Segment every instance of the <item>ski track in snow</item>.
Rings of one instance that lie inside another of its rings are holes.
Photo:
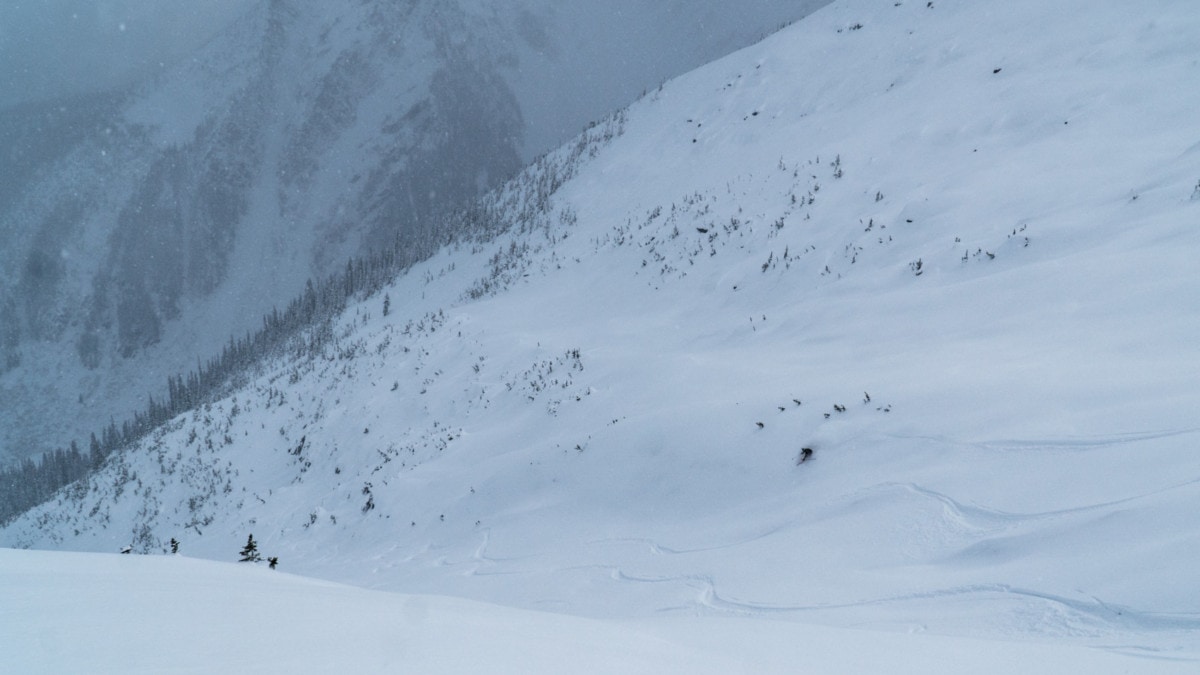
[[[930,499],[943,505],[947,520],[953,521],[967,530],[978,532],[988,532],[1016,527],[1026,523],[1042,520],[1049,520],[1109,510],[1119,506],[1135,503],[1153,497],[1200,484],[1199,477],[1150,492],[1115,500],[1063,509],[1023,513],[1006,512],[977,505],[964,503],[938,491],[928,489],[912,483],[883,483],[864,490],[863,495],[875,495],[902,492]]]
[[[660,613],[708,611],[743,616],[783,616],[806,621],[827,621],[849,625],[878,625],[880,612],[856,613],[845,610],[882,609],[886,613],[916,610],[932,601],[950,600],[971,605],[982,615],[1010,615],[1008,630],[1011,637],[1030,637],[1026,616],[1038,615],[1037,635],[1043,638],[1060,637],[1103,639],[1141,634],[1151,636],[1165,632],[1183,635],[1200,631],[1200,614],[1171,614],[1140,611],[1127,607],[1109,604],[1098,598],[1087,600],[1074,599],[998,583],[939,589],[913,594],[865,599],[853,602],[822,604],[780,604],[727,597],[720,592],[716,581],[709,575],[639,576],[612,567],[609,574],[615,581],[631,584],[677,585],[694,590],[696,597],[691,605],[660,607]],[[1144,645],[1110,645],[1100,642],[1098,646],[1126,653],[1174,658],[1166,648]]]
[[[956,441],[960,445],[969,445],[987,450],[1020,452],[1027,451],[1085,451],[1094,449],[1133,444],[1145,441],[1200,435],[1200,428],[1183,428],[1185,429],[1154,431],[1140,431],[1094,437],[1054,438],[1056,439],[999,440],[968,442]],[[947,439],[929,439],[933,440],[944,441]]]
[[[1108,602],[1099,597],[1074,598],[999,582],[929,589],[921,592],[861,599],[853,602],[804,604],[796,603],[781,604],[724,594],[714,574],[648,574],[634,571],[629,565],[590,564],[552,569],[552,575],[597,570],[622,584],[672,586],[688,589],[695,595],[690,604],[659,606],[658,613],[714,612],[720,614],[787,616],[798,620],[814,620],[814,615],[855,623],[849,610],[880,608],[886,613],[919,616],[930,601],[948,600],[975,605],[980,615],[1009,615],[1007,631],[1016,638],[1029,626],[1022,617],[1037,615],[1037,635],[1096,639],[1135,634],[1171,633],[1182,634],[1200,631],[1200,614],[1154,612]],[[882,483],[845,498],[846,503],[861,503],[864,497],[883,497],[890,503],[907,496],[941,505],[948,521],[978,537],[967,549],[999,533],[1020,529],[1038,521],[1060,519],[1102,511],[1200,482],[1194,479],[1154,493],[1068,509],[1031,513],[1011,513],[963,503],[944,494],[912,483]],[[649,538],[617,538],[589,540],[587,546],[611,547],[634,544],[653,556],[670,557],[734,550],[746,544],[763,540],[795,526],[785,524],[754,535],[703,547],[687,548],[669,546]],[[482,575],[529,574],[532,570],[494,569],[499,565],[532,561],[536,558],[493,558],[486,553],[491,533],[485,533],[472,559],[487,567],[474,569],[469,573]],[[1104,648],[1136,654],[1174,658],[1165,648],[1145,645],[1104,646]],[[876,619],[859,619],[871,625]]]

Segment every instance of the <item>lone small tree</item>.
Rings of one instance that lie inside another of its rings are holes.
[[[242,550],[240,556],[241,554],[240,562],[258,562],[262,560],[258,551],[257,546],[252,534],[250,534],[247,543]]]
[[[273,570],[277,568],[278,562],[278,557],[274,556],[268,558],[269,568]]]
[[[178,540],[172,537],[170,541],[170,552],[173,554],[178,554],[179,544]]]

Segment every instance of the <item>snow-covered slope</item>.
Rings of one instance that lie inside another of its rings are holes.
[[[529,157],[564,142],[589,121],[633,100],[638,91],[750,42],[820,3],[755,0],[739,7],[706,0],[689,12],[656,0],[583,1],[564,6],[544,0],[323,1],[256,0],[238,21],[190,57],[129,92],[0,110],[0,402],[0,463],[81,441],[110,421],[127,419],[152,394],[161,398],[166,377],[214,356],[230,337],[258,327],[261,317],[303,290],[305,281],[339,270],[347,259],[401,241],[416,257],[428,251],[439,214],[514,175]],[[645,44],[625,43],[644,32],[663,36],[656,54]]]
[[[326,349],[273,362],[236,395],[176,420],[141,446],[0,532],[6,546],[159,553],[174,536],[188,555],[231,561],[250,532],[291,571],[378,589],[463,597],[515,607],[599,618],[741,617],[782,621],[799,635],[811,624],[1096,647],[1136,657],[1130,671],[1165,671],[1200,659],[1200,592],[1194,572],[1200,541],[1193,510],[1200,495],[1198,352],[1200,142],[1190,122],[1200,97],[1200,20],[1185,1],[1124,5],[1020,0],[1003,9],[975,1],[837,3],[762,43],[672,82],[525,172],[468,217],[511,225],[503,234],[462,239],[342,316]],[[903,659],[933,658],[914,645]]]
[[[137,558],[94,554],[68,555],[0,550],[0,604],[8,615],[21,617],[0,634],[6,668],[20,673],[327,673],[331,672],[508,673],[730,673],[855,672],[929,673],[931,663],[959,673],[1058,673],[1083,668],[1090,673],[1127,673],[1142,666],[1134,657],[1057,644],[1014,644],[926,635],[869,635],[853,630],[742,619],[706,620],[654,619],[622,622],[602,621],[512,609],[446,597],[371,592],[234,563],[216,563],[176,557]],[[1188,672],[1188,664],[1166,663],[1160,672]]]

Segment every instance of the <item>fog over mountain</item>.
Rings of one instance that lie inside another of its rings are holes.
[[[212,38],[215,34],[256,4],[255,0],[153,0],[57,0],[19,1],[0,3],[0,93],[0,108],[108,90],[129,85],[138,79],[166,68]]]
[[[0,462],[59,447],[145,406],[147,394],[164,391],[166,378],[214,355],[231,337],[260,326],[261,316],[300,293],[306,281],[341,268],[348,258],[400,241],[406,254],[418,259],[438,240],[437,216],[511,175],[529,160],[662,80],[744,45],[825,3],[767,0],[739,3],[630,0],[581,2],[456,0],[205,3],[204,9],[181,3],[64,2],[8,5],[0,14],[7,98],[0,106],[0,249]]]

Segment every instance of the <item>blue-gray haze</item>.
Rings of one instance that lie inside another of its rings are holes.
[[[416,248],[435,240],[437,216],[516,172],[525,162],[666,79],[731,51],[824,4],[824,0],[572,0],[11,0],[0,5],[0,254],[0,462],[59,447],[145,406],[147,394],[161,395],[167,377],[212,356],[230,337],[258,327],[262,314],[285,304],[311,279],[338,269],[348,259],[400,240]]]

